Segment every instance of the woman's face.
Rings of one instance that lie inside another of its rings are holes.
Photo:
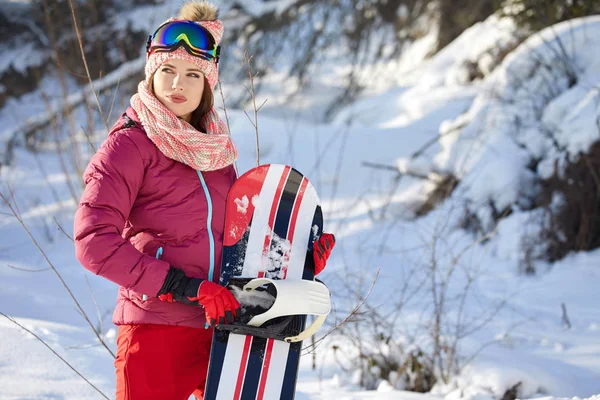
[[[204,76],[195,64],[185,60],[179,59],[174,59],[162,64],[153,76],[153,82],[154,94],[162,104],[180,118],[190,122],[192,113],[200,104],[204,88]]]

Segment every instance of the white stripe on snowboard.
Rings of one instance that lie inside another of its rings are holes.
[[[255,208],[251,224],[251,228],[241,276],[244,277],[258,277],[258,272],[262,270],[262,252],[266,235],[272,235],[268,226],[268,221],[273,203],[273,199],[275,195],[280,179],[285,167],[284,165],[271,165],[269,168],[259,195],[260,203],[255,199],[249,199],[257,204],[253,203]],[[252,248],[254,251],[247,251]],[[280,203],[277,200],[276,204]]]
[[[319,199],[314,188],[310,182],[309,182],[305,191],[298,213],[292,245],[291,254],[286,279],[302,279],[303,270],[306,257],[306,248],[313,228],[312,224],[315,212],[319,202]]]
[[[273,346],[272,353],[264,393],[263,400],[280,399],[283,384],[290,344],[279,340],[275,340]]]
[[[234,397],[239,370],[243,355],[246,335],[229,334],[226,351],[223,362],[222,372],[219,381],[216,400],[230,400]]]

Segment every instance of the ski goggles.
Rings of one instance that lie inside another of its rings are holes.
[[[210,60],[214,59],[218,63],[220,48],[209,31],[198,23],[191,21],[172,21],[164,24],[158,27],[154,34],[149,36],[147,43],[146,50],[148,54],[155,52],[170,52],[174,51],[180,46],[184,47],[189,54],[206,60]]]

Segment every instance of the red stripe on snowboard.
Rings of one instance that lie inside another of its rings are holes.
[[[259,386],[258,393],[256,400],[261,400],[263,399],[265,387],[269,369],[273,346],[274,344],[274,339],[268,339],[266,348],[264,356],[264,360],[262,370]]]
[[[236,388],[234,394],[234,400],[238,400],[240,397],[247,365],[248,358],[249,356],[249,352],[252,340],[252,336],[246,336],[245,342],[244,346],[237,379]]]
[[[274,223],[280,201],[281,196],[290,171],[292,167],[285,166],[284,170],[281,176],[276,192],[274,196],[269,218],[268,223],[268,232],[265,238],[263,248],[263,260],[266,264],[267,259],[270,249],[271,240],[273,235]],[[265,270],[258,272],[258,277],[261,278],[265,276]]]
[[[308,184],[308,180],[303,176],[302,182],[295,200],[295,202],[292,213],[289,228],[288,226],[287,239],[290,243],[290,247],[284,256],[284,262],[282,266],[283,274],[283,278],[281,279],[286,279],[289,262],[289,254],[291,250],[291,245],[293,241],[296,223],[299,212],[299,210],[306,188]]]

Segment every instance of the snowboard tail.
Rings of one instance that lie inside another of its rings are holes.
[[[290,166],[271,164],[257,167],[242,175],[233,185],[227,198],[224,245],[220,284],[230,287],[252,278],[284,279],[289,280],[314,280],[314,268],[306,263],[312,253],[312,243],[322,234],[322,214],[317,193],[306,177]],[[294,399],[302,342],[286,343],[283,338],[298,335],[305,328],[306,314],[274,318],[257,329],[244,324],[219,327],[214,332],[205,396],[207,400],[247,400]],[[241,297],[242,311],[241,320],[245,323],[257,311],[252,305],[246,307]]]
[[[216,330],[213,340],[213,349],[210,357],[218,357],[222,362],[211,362],[205,395],[205,399],[243,399],[294,399],[301,346],[301,342],[290,344],[283,341],[248,335],[240,335]]]

